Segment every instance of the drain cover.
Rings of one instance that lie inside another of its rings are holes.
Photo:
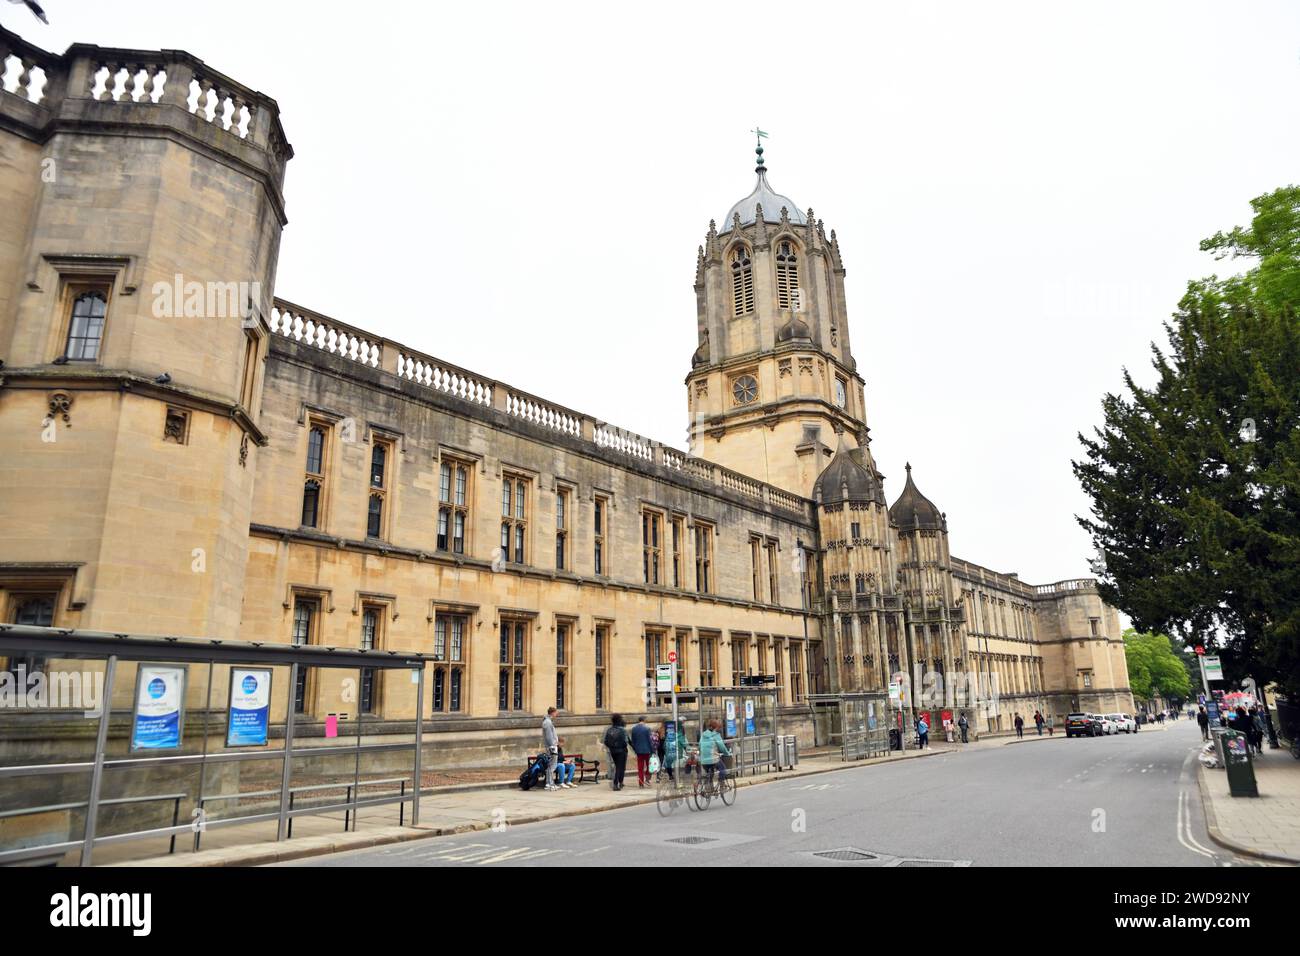
[[[700,836],[685,836],[687,837],[671,838],[665,842],[689,845],[697,845],[712,842],[717,842],[717,838],[704,837]]]
[[[899,867],[956,867],[960,865],[958,861],[950,860],[918,859],[904,859],[895,864]]]
[[[860,850],[852,848],[844,848],[835,850],[816,852],[812,855],[821,858],[847,862],[854,862],[880,859],[876,855]]]

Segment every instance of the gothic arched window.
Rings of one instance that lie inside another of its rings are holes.
[[[799,306],[799,281],[798,264],[795,245],[789,241],[781,241],[778,246],[776,258],[776,271],[778,302],[779,309],[786,310],[803,311]]]
[[[753,273],[750,252],[744,245],[738,245],[732,250],[731,265],[733,281],[733,316],[741,316],[754,311]]]

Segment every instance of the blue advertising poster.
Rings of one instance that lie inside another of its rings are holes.
[[[725,737],[732,738],[736,736],[736,707],[734,699],[727,699],[726,704]]]
[[[132,725],[131,750],[151,750],[174,749],[181,747],[183,724],[183,709],[186,671],[184,666],[170,665],[141,664],[137,674],[136,697]]]
[[[253,668],[231,667],[228,727],[226,742],[227,747],[265,746],[268,742],[268,734],[272,671],[268,668]]]
[[[753,699],[746,699],[744,704],[745,724],[746,733],[752,736],[755,732],[754,725],[754,716],[755,708]]]

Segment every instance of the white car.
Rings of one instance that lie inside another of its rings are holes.
[[[1118,730],[1116,723],[1110,716],[1095,714],[1094,719],[1100,728],[1102,734],[1109,735],[1117,734]]]
[[[1132,716],[1125,714],[1118,713],[1106,715],[1106,719],[1114,723],[1116,727],[1116,732],[1122,732],[1128,734],[1135,733],[1137,729],[1136,722]]]

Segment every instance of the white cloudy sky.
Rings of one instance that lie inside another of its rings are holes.
[[[873,449],[893,499],[909,459],[921,488],[949,514],[954,553],[1039,583],[1087,573],[1088,542],[1072,518],[1087,506],[1069,471],[1078,432],[1098,421],[1101,393],[1119,386],[1122,365],[1147,373],[1149,347],[1189,278],[1229,268],[1197,251],[1198,239],[1248,219],[1250,197],[1296,180],[1300,143],[1300,8],[1293,3],[1007,3],[483,4],[225,1],[220,4],[43,0],[53,25],[41,26],[22,7],[0,4],[0,22],[52,51],[77,41],[146,49],[181,48],[278,101],[296,155],[286,183],[288,209],[277,294],[654,438],[685,445],[684,379],[695,344],[693,257],[709,223],[752,188],[752,127],[764,127],[772,184],[837,229],[847,266],[852,335],[867,391]]]

